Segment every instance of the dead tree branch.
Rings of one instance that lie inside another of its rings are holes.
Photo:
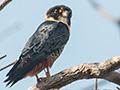
[[[3,55],[5,56],[0,57],[0,60],[6,57],[8,55]]]
[[[0,72],[1,71],[14,64],[19,60],[15,60],[15,61],[9,64],[2,68],[0,68]]]
[[[95,86],[94,90],[98,90],[97,87],[98,87],[97,83],[98,85],[98,79],[96,77],[95,82]]]
[[[3,0],[0,4],[0,11],[9,3],[13,0]]]
[[[95,9],[105,18],[110,21],[114,23],[116,23],[120,25],[120,20],[117,19],[103,8],[98,4],[97,4],[95,0],[88,0]]]
[[[77,80],[84,79],[99,78],[104,79],[117,84],[120,85],[120,74],[116,72],[113,71],[119,68],[120,68],[120,55],[118,56],[116,56],[106,61],[99,63],[93,63],[78,65],[65,70],[60,72],[59,73],[48,78],[44,80],[43,80],[39,83],[27,89],[28,90],[45,90],[58,89]]]
[[[119,90],[120,90],[120,88],[118,87],[116,88]]]

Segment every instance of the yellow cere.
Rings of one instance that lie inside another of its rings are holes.
[[[62,11],[60,8],[59,12],[61,13]]]

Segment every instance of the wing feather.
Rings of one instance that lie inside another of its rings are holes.
[[[12,84],[11,86],[15,84],[15,83],[23,78],[24,78],[25,75],[30,71],[37,65],[41,63],[46,60],[47,57],[51,54],[63,47],[64,47],[64,46],[67,42],[69,38],[69,36],[68,27],[64,24],[60,22],[59,23],[57,22],[51,21],[47,21],[45,22],[39,26],[39,27],[35,33],[30,38],[26,44],[18,61],[9,72],[7,75],[9,77],[4,81],[9,83],[7,84],[8,86],[11,82]]]

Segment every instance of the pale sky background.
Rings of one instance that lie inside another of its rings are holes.
[[[110,22],[101,16],[91,5],[88,1],[89,0],[13,0],[10,4],[5,7],[1,12],[0,10],[0,56],[7,54],[7,57],[0,61],[0,68],[12,62],[17,59],[18,59],[25,44],[29,38],[36,30],[39,25],[44,21],[44,17],[48,9],[53,6],[57,5],[61,5],[63,4],[68,6],[72,9],[73,13],[71,25],[71,35],[69,41],[60,57],[56,60],[54,64],[50,70],[51,71],[51,75],[53,75],[63,70],[71,67],[77,65],[85,63],[101,62],[106,60],[112,57],[120,54],[120,31],[119,33],[120,28],[117,25]],[[34,77],[28,77],[25,79],[18,82],[11,88],[5,88],[5,83],[2,82],[6,79],[6,75],[8,72],[12,67],[10,67],[0,72],[0,90],[24,90],[36,84],[36,78]],[[117,18],[120,18],[120,0],[96,0],[100,5],[114,16]],[[94,87],[87,89],[86,88],[94,84],[94,79],[86,79],[82,80],[79,80],[64,87],[59,90],[90,90],[94,88]],[[103,80],[103,81],[102,85],[98,85],[99,89],[102,90],[117,90],[116,87],[117,85],[107,81]],[[39,77],[45,77],[44,72],[39,73]],[[1,3],[2,0],[0,0]],[[101,81],[100,78],[99,81]]]

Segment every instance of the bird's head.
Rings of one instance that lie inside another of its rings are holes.
[[[64,5],[58,5],[56,6],[55,6],[51,8],[48,10],[46,15],[45,18],[46,21],[55,21],[62,22],[70,26],[70,22],[71,24],[70,20],[72,15],[72,10],[68,7]]]

